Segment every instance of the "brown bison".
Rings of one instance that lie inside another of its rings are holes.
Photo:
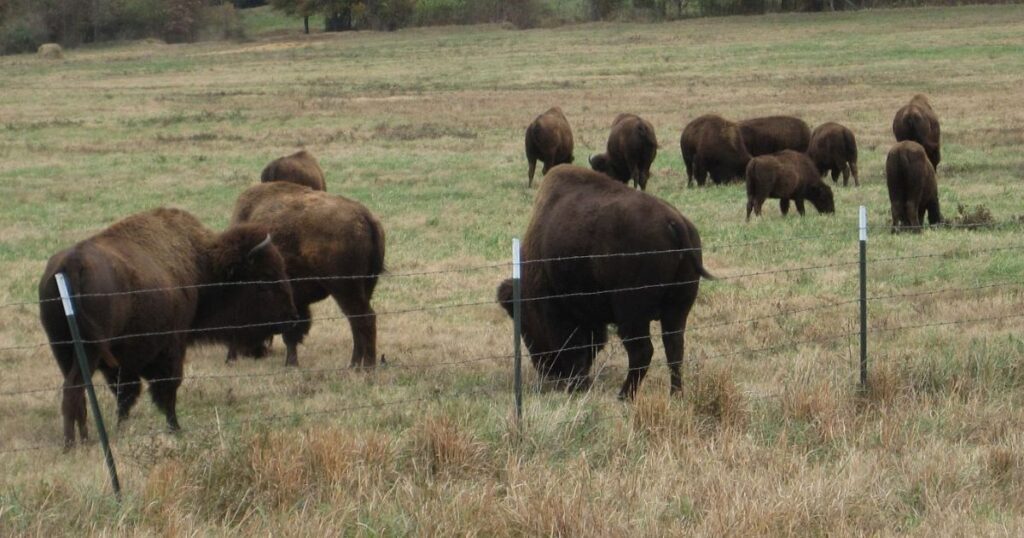
[[[276,159],[267,165],[263,170],[261,176],[261,182],[265,183],[277,181],[289,182],[303,185],[315,190],[322,191],[326,190],[325,176],[317,161],[313,155],[305,150],[302,150],[293,154]]]
[[[265,229],[258,226],[235,226],[217,235],[185,211],[161,208],[127,217],[99,233],[51,257],[39,285],[40,315],[53,353],[64,376],[62,408],[65,446],[73,447],[76,422],[83,442],[87,437],[86,412],[82,375],[69,342],[71,338],[54,275],[64,272],[77,299],[77,316],[92,372],[99,368],[115,394],[119,419],[126,418],[141,392],[141,379],[147,379],[154,404],[164,413],[170,429],[179,430],[176,414],[176,393],[181,382],[187,345],[197,341],[237,342],[262,339],[292,323],[297,316],[282,258]],[[251,327],[229,329],[243,324]]]
[[[604,173],[626,184],[631,181],[642,190],[646,190],[646,185],[650,175],[650,167],[656,156],[658,145],[653,126],[647,121],[633,114],[620,114],[614,120],[608,140],[605,153],[590,158],[590,165],[596,171]]]
[[[892,232],[896,233],[903,226],[908,226],[913,232],[919,232],[921,224],[927,211],[929,224],[934,225],[942,222],[939,204],[936,178],[934,169],[928,157],[926,149],[915,141],[903,141],[894,145],[888,154],[886,162],[886,177],[892,215]]]
[[[681,137],[680,145],[687,171],[689,186],[695,178],[698,185],[704,185],[709,174],[716,184],[726,183],[735,178],[741,178],[751,157],[745,146],[739,127],[734,123],[716,115],[705,115],[687,125]]]
[[[813,162],[806,154],[791,150],[785,150],[774,154],[759,156],[751,159],[746,170],[746,187],[748,196],[746,218],[748,222],[752,211],[759,217],[764,201],[768,198],[779,198],[782,216],[788,215],[790,199],[794,201],[798,212],[802,217],[805,213],[804,200],[809,200],[820,213],[834,213],[834,200],[831,188],[821,180],[821,176]]]
[[[542,175],[546,174],[554,166],[565,163],[572,163],[574,159],[573,155],[574,145],[572,130],[565,115],[560,107],[553,107],[536,118],[526,130],[525,141],[526,155],[529,164],[528,175],[528,186],[532,187],[537,160],[543,161]]]
[[[253,186],[242,193],[236,203],[232,220],[234,224],[250,223],[264,226],[270,230],[275,244],[284,258],[300,319],[298,323],[282,332],[287,349],[285,365],[297,365],[297,347],[311,328],[310,305],[331,296],[348,318],[353,338],[352,367],[373,367],[376,362],[376,319],[371,300],[380,273],[384,270],[385,238],[381,222],[365,207],[356,201],[290,183],[279,182]],[[264,341],[253,340],[244,345],[230,348],[228,354],[229,361],[239,352],[254,356],[262,356]]]
[[[857,164],[858,152],[855,138],[852,132],[844,126],[833,122],[828,122],[819,126],[813,131],[807,152],[822,175],[830,172],[834,183],[838,181],[839,173],[843,175],[843,186],[847,185],[851,172],[856,186],[859,186],[859,182]]]
[[[924,148],[933,167],[937,168],[941,159],[940,144],[940,127],[938,119],[926,96],[921,94],[916,94],[909,103],[898,110],[893,121],[893,133],[898,142],[909,140],[917,142]]]
[[[810,143],[811,133],[809,126],[801,119],[789,116],[770,116],[741,121],[739,124],[745,145],[752,156],[757,156],[775,153],[785,150],[792,150],[802,152],[806,152]]]
[[[671,205],[657,198],[635,190],[607,176],[574,166],[564,164],[551,170],[538,192],[532,217],[523,242],[522,299],[523,338],[535,367],[543,377],[565,384],[570,391],[589,387],[592,362],[608,340],[607,324],[615,324],[629,358],[629,370],[619,396],[632,399],[645,374],[653,354],[649,324],[659,319],[674,393],[681,389],[680,367],[683,357],[684,331],[688,314],[697,296],[700,278],[712,278],[702,264],[701,244],[697,229]],[[506,280],[498,287],[497,300],[512,315],[512,280]]]

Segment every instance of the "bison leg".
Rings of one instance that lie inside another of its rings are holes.
[[[920,233],[921,230],[920,225],[920,216],[918,212],[918,204],[913,201],[906,201],[904,205],[904,217],[913,233]]]
[[[805,210],[804,201],[802,198],[797,198],[793,200],[798,213],[802,218],[805,214]]]
[[[843,187],[848,186],[848,182],[850,177],[850,169],[847,163],[842,166],[843,183]]]
[[[312,323],[310,310],[308,304],[297,304],[299,320],[291,327],[287,330],[283,332],[282,337],[286,347],[286,353],[285,366],[297,366],[297,347],[303,340],[305,336],[309,331]]]
[[[65,450],[75,447],[75,426],[78,425],[80,437],[83,444],[88,438],[86,419],[85,392],[82,379],[76,368],[71,375],[65,378],[62,403],[62,411],[64,431],[64,445]]]
[[[894,234],[898,233],[903,221],[902,216],[902,205],[896,202],[891,202],[891,212],[892,222],[891,233]]]
[[[752,198],[748,198],[746,210],[746,222],[750,222],[750,216],[755,207],[755,200]]]
[[[149,389],[153,402],[165,415],[169,430],[175,432],[181,430],[176,414],[176,393],[181,384],[183,373],[184,351],[172,354],[168,354],[158,359],[157,364],[143,372],[144,376],[150,381]]]
[[[650,340],[649,322],[634,326],[620,327],[620,335],[628,355],[629,370],[618,397],[622,400],[633,399],[639,386],[646,374],[653,355],[653,346]]]
[[[699,186],[705,186],[709,172],[703,160],[698,158],[694,162],[694,176],[696,181]]]
[[[790,200],[783,197],[780,201],[780,210],[782,215],[784,216],[788,215],[789,210],[790,206]]]
[[[940,210],[939,203],[937,198],[928,204],[928,221],[930,225],[937,225],[942,223],[942,218]]]
[[[128,418],[131,409],[134,405],[141,393],[141,380],[137,374],[128,372],[122,368],[114,368],[105,366],[101,364],[100,369],[111,391],[114,395],[117,402],[117,413],[119,423]]]
[[[833,183],[837,183],[840,170],[840,169],[837,165],[832,165],[830,172]]]
[[[527,158],[529,162],[528,177],[528,187],[532,187],[532,182],[535,174],[536,166],[536,159],[532,157]]]
[[[348,292],[335,295],[336,302],[348,319],[353,337],[353,347],[350,365],[354,368],[373,368],[376,364],[376,336],[377,332],[375,312],[370,304],[369,298],[362,291],[346,290]]]
[[[693,158],[691,157],[687,158],[685,154],[683,157],[687,178],[687,187],[691,187],[694,182],[693,165]]]
[[[682,389],[681,366],[683,361],[684,347],[685,314],[677,311],[663,313],[661,320],[662,339],[665,350],[666,358],[670,373],[670,394],[679,394]]]

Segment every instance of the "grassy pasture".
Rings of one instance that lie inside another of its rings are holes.
[[[141,399],[130,420],[111,433],[127,494],[122,505],[112,502],[98,446],[60,453],[59,373],[45,346],[0,351],[0,393],[54,387],[39,393],[0,396],[0,534],[120,534],[575,535],[981,535],[1019,534],[1024,526],[1024,345],[1019,318],[901,330],[895,327],[1019,315],[1024,262],[1019,247],[1020,226],[890,236],[883,170],[893,112],[916,92],[929,93],[944,128],[939,197],[949,218],[959,205],[986,205],[1001,222],[1024,214],[1023,7],[993,6],[708,19],[654,25],[596,24],[515,32],[494,26],[303,36],[264,16],[257,25],[269,33],[246,42],[171,46],[143,43],[71,51],[58,64],[23,55],[0,58],[0,303],[30,301],[48,255],[130,213],[163,204],[186,208],[217,229],[226,225],[234,199],[271,159],[303,145],[321,159],[330,191],[358,199],[380,216],[386,228],[390,276],[378,286],[379,348],[391,365],[369,375],[347,371],[351,338],[344,321],[319,321],[301,349],[299,370],[285,372],[280,342],[269,359],[224,365],[222,348],[193,349],[178,402],[183,434],[167,436],[154,406]],[[510,361],[494,357],[511,352],[511,322],[495,304],[405,313],[386,312],[492,299],[506,266],[413,277],[401,273],[493,265],[507,261],[511,237],[523,234],[531,208],[521,136],[530,119],[554,103],[563,106],[576,133],[578,162],[601,150],[610,121],[618,112],[633,111],[653,121],[662,147],[647,191],[678,206],[700,229],[708,268],[720,277],[822,264],[834,267],[705,283],[689,321],[683,399],[669,399],[661,346],[635,405],[614,401],[626,362],[622,346],[612,343],[602,356],[594,391],[578,397],[538,389],[529,367],[524,431],[511,427]],[[782,218],[770,202],[762,219],[745,225],[742,186],[687,189],[677,140],[682,128],[693,117],[712,110],[735,119],[777,113],[800,115],[812,125],[839,120],[857,133],[862,187],[835,187],[837,215]],[[856,330],[856,304],[847,304],[745,323],[746,319],[856,299],[856,256],[856,207],[869,207],[871,259],[930,254],[935,257],[872,263],[869,295],[979,288],[872,302],[871,390],[856,394],[856,339],[836,336]],[[33,306],[2,307],[0,348],[45,342]],[[327,301],[314,308],[315,317],[336,317]],[[113,398],[101,391],[103,412],[113,417]]]

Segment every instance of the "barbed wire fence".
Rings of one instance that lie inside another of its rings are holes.
[[[922,323],[868,324],[868,305],[887,302],[900,303],[916,299],[944,295],[1021,292],[1024,276],[976,282],[972,285],[898,293],[867,294],[868,268],[933,259],[968,259],[983,255],[1024,251],[1024,243],[982,248],[959,244],[937,251],[869,258],[866,250],[867,234],[872,230],[889,233],[889,226],[868,226],[864,213],[856,230],[846,229],[828,233],[796,235],[780,239],[709,244],[701,247],[655,251],[614,253],[522,260],[515,254],[511,262],[481,264],[437,270],[389,272],[378,275],[337,275],[288,279],[274,283],[346,279],[401,279],[492,271],[521,277],[521,269],[535,264],[589,260],[596,263],[613,258],[640,258],[698,251],[709,252],[827,239],[846,246],[853,232],[859,233],[860,260],[834,256],[831,262],[719,275],[705,286],[766,277],[839,270],[859,276],[859,296],[854,298],[845,290],[837,294],[841,299],[783,309],[780,303],[772,312],[721,321],[710,321],[686,327],[685,332],[698,334],[730,326],[754,326],[762,322],[786,320],[810,313],[859,309],[858,330],[839,330],[809,338],[796,338],[713,352],[688,353],[703,361],[732,357],[755,356],[803,346],[835,346],[859,336],[859,385],[867,386],[870,335],[883,335],[926,328],[957,327],[969,324],[998,324],[1023,318],[1019,308],[1005,315],[973,316]],[[692,285],[698,281],[685,281],[522,297],[513,301],[513,351],[445,360],[393,361],[380,367],[389,371],[425,372],[433,369],[481,365],[507,369],[511,361],[514,371],[507,382],[473,389],[433,390],[430,394],[290,413],[256,414],[239,417],[212,417],[212,424],[188,428],[186,435],[221,434],[228,421],[237,426],[301,420],[310,417],[439,401],[446,398],[511,395],[518,426],[522,418],[521,335],[521,305],[537,301],[556,301],[609,294],[627,294],[646,290]],[[271,372],[241,372],[187,375],[144,380],[148,383],[167,381],[193,383],[280,378],[303,378],[309,384],[313,375],[365,375],[345,367],[328,368],[289,368]],[[25,343],[0,346],[0,352],[41,352],[46,346],[100,344],[131,339],[278,325],[270,323],[172,331],[142,332],[89,340],[78,336],[66,341]],[[494,308],[498,303],[493,295],[476,300],[415,305],[379,311],[366,316],[384,317],[472,308]],[[132,295],[211,286],[243,286],[266,285],[267,280],[219,284],[131,290],[105,294],[76,294],[70,289],[63,295],[69,312],[73,312],[75,302],[86,297]],[[84,378],[91,382],[15,388],[0,386],[0,398],[59,394],[63,390],[85,388],[92,391],[91,375]],[[44,443],[0,448],[0,456],[43,450],[65,449],[64,443]],[[619,375],[668,364],[654,363],[646,367],[622,369],[601,364],[592,377]],[[14,301],[0,304],[0,310],[37,308],[43,302],[63,300],[57,298],[40,301]],[[115,436],[121,444],[167,432],[163,430]],[[100,436],[115,488],[119,490],[109,442]],[[617,340],[623,346],[633,340],[655,339],[684,331],[669,331]],[[338,321],[360,316],[311,316],[307,322]],[[95,386],[114,390],[143,380],[117,384],[99,383]],[[590,345],[563,346],[552,354],[594,347]],[[1021,229],[1021,222],[1000,223],[997,229]],[[101,432],[102,417],[97,403],[92,404],[93,413]],[[974,229],[974,224],[955,228]],[[610,419],[623,417],[615,413]]]

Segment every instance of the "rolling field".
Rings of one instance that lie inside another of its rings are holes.
[[[524,32],[489,26],[307,36],[281,33],[273,20],[260,19],[273,32],[244,42],[171,46],[143,43],[69,51],[60,63],[23,55],[0,59],[0,535],[387,535],[559,536],[689,535],[1020,535],[1024,530],[1024,289],[1024,107],[1024,5],[704,19],[667,24],[593,24]],[[388,274],[377,287],[378,349],[388,363],[370,374],[348,370],[351,334],[330,300],[314,306],[315,327],[299,350],[299,369],[285,369],[280,338],[268,359],[225,364],[223,347],[192,348],[177,401],[182,433],[166,434],[163,418],[145,396],[118,428],[111,393],[97,386],[125,491],[120,505],[113,498],[98,444],[61,452],[60,377],[32,302],[47,257],[129,214],[164,204],[188,209],[214,229],[226,226],[235,199],[272,159],[301,147],[315,153],[326,173],[329,191],[359,200],[380,217],[386,230]],[[577,165],[601,150],[616,113],[633,111],[654,123],[661,146],[647,191],[677,206],[701,231],[705,266],[723,280],[703,283],[687,332],[683,398],[668,398],[668,373],[658,338],[650,372],[633,404],[615,400],[626,369],[625,353],[614,337],[599,359],[593,391],[576,397],[541,387],[527,360],[524,423],[514,425],[511,385],[512,322],[493,301],[497,285],[508,276],[511,240],[524,234],[536,188],[527,190],[522,131],[538,113],[562,105],[575,132]],[[780,216],[776,202],[766,202],[764,217],[745,224],[743,186],[687,188],[677,140],[686,122],[708,111],[734,119],[773,114],[796,114],[812,125],[837,120],[855,131],[860,149],[861,188],[835,186],[836,215]],[[957,206],[987,206],[998,226],[891,235],[884,169],[894,111],[916,93],[928,93],[943,125],[943,160],[937,173],[944,216],[957,218]],[[857,206],[866,204],[869,213],[870,385],[857,389]]]

